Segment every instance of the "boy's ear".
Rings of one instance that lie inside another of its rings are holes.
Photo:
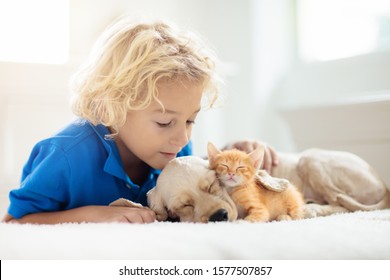
[[[263,145],[259,145],[256,149],[249,154],[250,157],[252,161],[253,165],[256,168],[254,169],[259,169],[263,160],[265,151],[265,147]]]
[[[208,154],[208,158],[211,165],[215,160],[215,157],[220,153],[222,152],[217,148],[216,148],[214,144],[210,142],[208,142],[207,149]]]

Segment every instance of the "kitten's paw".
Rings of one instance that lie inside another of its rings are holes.
[[[279,215],[276,220],[279,221],[288,221],[292,220],[292,217],[288,215]]]
[[[250,222],[244,219],[238,219],[234,221],[233,222],[233,223],[242,224],[246,224],[250,223]]]
[[[299,220],[304,218],[305,217],[304,208],[300,208],[298,209],[294,209],[293,211],[289,211],[288,214],[291,218],[293,220]]]
[[[269,220],[262,217],[248,216],[243,220],[250,222],[265,222],[269,221]]]

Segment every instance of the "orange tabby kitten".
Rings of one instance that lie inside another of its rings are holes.
[[[264,147],[259,147],[249,154],[235,149],[220,152],[212,143],[208,143],[208,153],[210,168],[216,171],[217,176],[222,185],[226,187],[233,200],[236,204],[239,212],[239,217],[252,222],[263,222],[275,220],[292,220],[303,218],[303,210],[304,204],[302,195],[293,185],[289,183],[287,188],[281,192],[276,192],[265,188],[257,183],[256,179],[257,173],[264,156]]]

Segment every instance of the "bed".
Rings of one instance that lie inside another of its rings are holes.
[[[149,224],[122,224],[114,223],[92,224],[81,224],[35,225],[0,224],[0,259],[53,259],[66,260],[70,259],[113,260],[127,259],[150,260],[158,259],[165,260],[205,260],[218,259],[222,260],[239,259],[300,260],[313,259],[317,260],[362,259],[366,260],[390,259],[390,209],[376,211],[348,213],[302,220],[264,223],[227,222],[203,224],[185,223],[157,222]]]

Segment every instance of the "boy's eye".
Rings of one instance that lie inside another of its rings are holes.
[[[189,120],[187,121],[187,125],[194,125],[195,123],[195,121]]]
[[[169,127],[172,123],[172,121],[165,123],[156,122],[158,126],[164,128],[165,127]]]

